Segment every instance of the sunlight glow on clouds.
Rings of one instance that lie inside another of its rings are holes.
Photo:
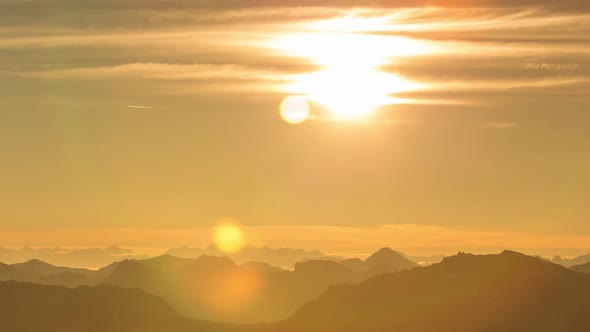
[[[415,90],[425,85],[408,81],[394,74],[381,71],[380,67],[389,62],[392,57],[411,56],[429,53],[430,49],[427,44],[401,37],[391,37],[345,32],[338,33],[322,31],[322,24],[317,24],[312,26],[321,30],[280,36],[270,44],[288,55],[306,58],[323,67],[319,71],[293,76],[293,82],[287,88],[288,93],[306,95],[312,100],[324,106],[337,115],[347,118],[356,118],[367,114],[381,106],[396,103],[392,95],[398,92]],[[364,27],[371,27],[371,23],[365,24],[364,19],[348,18],[338,26],[342,31],[347,27],[351,31]]]

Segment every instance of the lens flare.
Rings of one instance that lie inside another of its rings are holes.
[[[280,114],[283,120],[291,124],[299,124],[307,120],[310,116],[310,107],[305,97],[299,96],[288,96],[281,102],[280,107]]]

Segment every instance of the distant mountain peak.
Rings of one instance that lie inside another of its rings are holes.
[[[18,263],[21,265],[32,265],[49,266],[54,266],[50,264],[35,258],[22,263]]]
[[[393,252],[394,253],[398,253],[398,252],[394,250],[389,247],[384,247],[380,249],[376,252],[376,254],[381,253],[389,253]]]
[[[519,257],[531,257],[533,256],[528,256],[522,253],[511,250],[504,250],[500,255],[506,256]]]
[[[379,250],[370,256],[365,260],[365,264],[372,267],[385,264],[389,264],[399,269],[409,269],[418,266],[417,264],[411,261],[405,257],[400,253],[388,247],[384,247]]]
[[[229,258],[224,256],[222,257],[218,256],[206,255],[202,255],[194,260],[195,264],[200,264],[204,266],[210,266],[225,267],[229,267],[233,268],[238,266],[237,265],[233,260]]]

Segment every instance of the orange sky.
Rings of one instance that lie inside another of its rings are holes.
[[[74,4],[60,7],[60,11],[18,3],[1,2],[0,44],[0,246],[89,246],[116,245],[156,249],[177,245],[208,245],[210,229],[222,218],[231,218],[245,227],[252,243],[322,249],[330,253],[366,254],[385,244],[412,253],[494,250],[506,247],[534,252],[585,252],[590,234],[590,153],[590,59],[590,12],[582,5],[574,11],[542,6],[511,7],[510,1],[490,1],[490,8],[470,5],[473,1],[454,7],[397,8],[382,0],[380,8],[337,7],[333,1],[310,1],[311,7],[278,7],[261,0],[239,8],[209,8],[201,2],[148,2],[140,9],[121,2],[90,3],[83,10]],[[295,94],[308,98],[312,115],[300,125],[287,124],[277,113],[282,99]]]

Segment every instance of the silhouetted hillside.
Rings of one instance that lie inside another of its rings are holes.
[[[136,261],[124,261],[110,268],[113,269],[109,276],[101,280],[105,283],[119,286],[140,288],[151,294],[160,296],[170,303],[177,311],[189,317],[211,320],[241,322],[274,321],[286,318],[306,302],[317,297],[331,285],[360,282],[383,272],[375,269],[355,271],[337,262],[329,261],[311,261],[296,263],[293,271],[283,270],[265,263],[254,262],[238,265],[228,258],[211,256],[202,256],[196,259],[182,259],[167,255],[151,259]]]
[[[414,332],[541,332],[557,331],[581,332],[590,330],[587,314],[590,310],[590,274],[579,273],[540,259],[508,251],[498,255],[481,255],[462,254],[446,258],[439,264],[375,277],[361,283],[332,286],[317,299],[309,301],[287,320],[265,325],[231,325],[185,320],[160,299],[137,290],[104,285],[72,289],[15,282],[0,282],[0,320],[5,331],[88,331],[92,332],[171,331],[301,332],[306,331],[337,332],[375,332],[379,331]],[[111,277],[121,283],[140,282],[161,292],[169,291],[178,296],[185,292],[185,297],[169,297],[173,301],[186,300],[185,309],[194,304],[219,310],[216,314],[231,314],[233,309],[249,314],[259,310],[270,316],[274,307],[285,308],[319,290],[328,280],[336,283],[359,278],[360,274],[341,264],[328,261],[311,261],[297,264],[294,271],[268,269],[267,265],[254,264],[236,265],[230,260],[206,256],[198,260],[180,261],[167,257],[149,261],[123,261],[115,266]],[[163,273],[166,269],[192,272],[172,275]]]
[[[590,263],[586,263],[584,264],[571,266],[570,269],[578,272],[589,273],[590,273]]]
[[[87,269],[77,268],[61,267],[55,266],[37,259],[33,259],[23,263],[12,264],[12,266],[22,271],[30,272],[38,274],[48,276],[46,275],[57,274],[67,272],[83,275],[87,276],[92,274],[93,271]]]
[[[86,276],[92,275],[93,271],[81,269],[74,269],[58,267],[36,260],[32,260],[27,262],[18,264],[8,265],[0,263],[0,281],[7,281],[12,280],[51,285],[60,285],[68,287],[76,287],[82,285],[92,284],[92,281]]]
[[[562,257],[558,255],[554,257],[551,261],[556,264],[562,265],[568,267],[570,267],[576,265],[582,265],[588,263],[590,263],[590,254],[585,254],[587,255],[582,255],[571,259],[563,258]]]
[[[93,248],[81,248],[77,249],[57,248],[34,248],[26,247],[19,249],[11,249],[0,247],[0,262],[11,264],[34,260],[39,260],[56,266],[75,267],[77,268],[82,267],[96,269],[114,262],[126,259],[137,259],[148,258],[144,255],[140,255],[130,250],[117,247]]]
[[[247,246],[238,252],[231,254],[222,252],[213,245],[203,248],[187,247],[171,248],[165,253],[177,257],[194,259],[203,255],[214,256],[225,256],[240,264],[253,261],[265,262],[271,265],[280,267],[286,269],[292,269],[295,263],[312,260],[338,260],[342,259],[341,257],[329,256],[317,250],[313,250],[309,251],[301,249],[287,248],[279,248],[275,249],[264,246],[263,247]]]
[[[38,332],[43,331],[54,332],[158,332],[173,331],[177,332],[190,331],[221,331],[222,327],[209,323],[186,320],[176,313],[162,300],[136,289],[125,289],[104,285],[93,287],[84,286],[74,289],[9,281],[0,283],[0,322],[2,331],[19,332]]]
[[[391,273],[414,268],[419,266],[400,253],[395,251],[390,248],[382,248],[370,256],[364,261],[357,258],[353,258],[340,261],[341,264],[355,271],[370,271],[370,275],[377,275],[385,273]]]
[[[500,332],[590,331],[590,321],[586,318],[590,309],[590,275],[577,273],[551,263],[517,253],[506,251],[501,254],[481,256],[462,254],[444,259],[442,263],[423,268],[377,277],[358,285],[342,285],[332,287],[318,299],[307,304],[287,321],[278,326],[276,331],[388,331],[411,332]]]
[[[165,299],[179,312],[189,317],[211,320],[239,322],[275,321],[287,318],[305,303],[317,297],[330,286],[343,283],[358,283],[380,274],[394,272],[404,268],[418,266],[389,248],[381,250],[364,262],[361,269],[351,269],[343,263],[326,260],[315,260],[296,263],[293,271],[283,270],[265,263],[252,262],[238,265],[228,258],[204,255],[194,259],[179,258],[168,255],[137,261],[124,261],[108,268],[112,270],[109,276],[99,280],[105,283],[127,287],[136,287]]]
[[[399,270],[411,269],[419,265],[411,261],[399,253],[389,248],[383,248],[373,254],[365,260],[365,265],[366,265],[372,268],[383,264],[387,264]]]
[[[96,285],[102,283],[125,287],[134,287],[164,298],[175,310],[188,317],[211,320],[239,322],[275,321],[287,318],[303,304],[317,297],[330,286],[343,283],[358,283],[380,274],[395,272],[405,268],[417,266],[393,250],[386,248],[379,251],[364,261],[351,260],[340,262],[325,260],[314,260],[296,263],[292,272],[265,263],[251,262],[239,265],[226,257],[208,256],[204,255],[194,259],[180,258],[168,255],[141,260],[126,260],[112,264],[96,271],[58,267],[37,260],[11,265],[0,265],[0,280],[13,280],[71,287],[82,285]],[[357,263],[352,269],[349,265],[353,261]]]

